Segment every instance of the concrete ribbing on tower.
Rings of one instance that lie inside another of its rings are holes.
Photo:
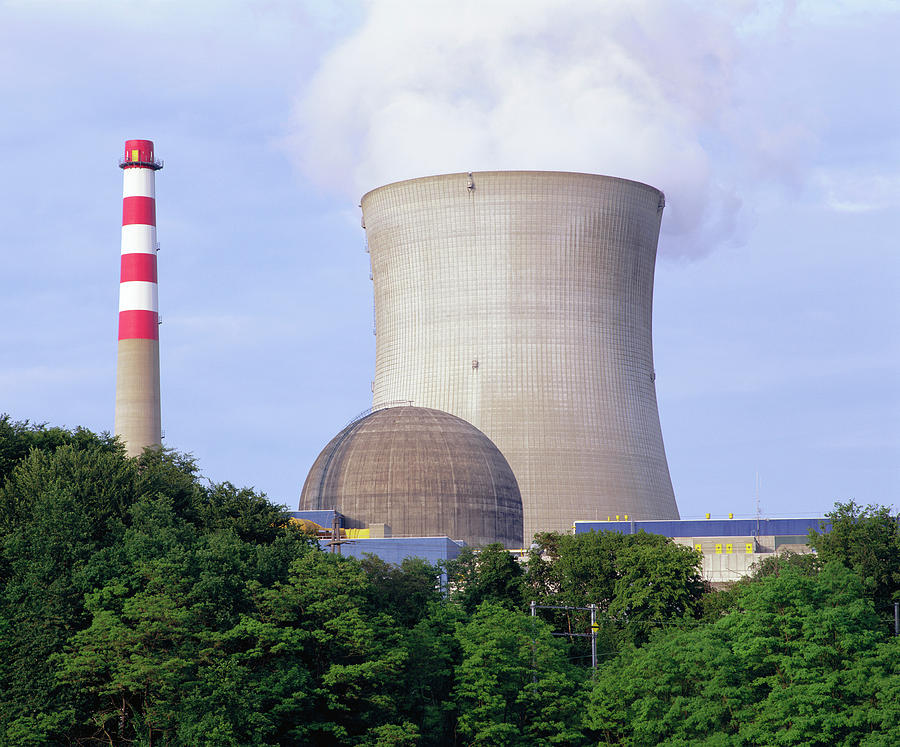
[[[155,171],[162,168],[162,163],[155,159],[153,143],[147,140],[129,140],[120,166],[124,171],[123,206],[115,426],[115,433],[123,440],[128,456],[139,455],[146,447],[161,445],[158,294],[157,289],[157,252],[155,194]]]
[[[362,198],[363,218],[371,257],[376,313],[375,403],[408,399],[416,406],[443,410],[471,422],[495,443],[511,465],[522,495],[526,544],[536,530],[568,531],[579,518],[675,519],[678,515],[665,455],[657,408],[651,337],[652,295],[656,250],[664,199],[661,192],[645,184],[604,176],[551,172],[474,172],[413,179],[374,189]]]

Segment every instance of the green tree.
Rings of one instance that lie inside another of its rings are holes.
[[[451,598],[461,604],[468,614],[472,614],[481,602],[488,601],[514,608],[521,609],[525,601],[523,595],[524,573],[520,564],[500,543],[494,543],[477,551],[470,548],[464,548],[458,556],[446,564],[448,580],[451,590]]]
[[[798,553],[787,551],[769,555],[753,565],[752,572],[746,581],[757,581],[772,576],[776,576],[788,569],[794,569],[803,575],[812,576],[818,573],[820,565],[819,558],[813,553]]]
[[[284,512],[254,493],[228,485],[201,487],[193,459],[167,450],[149,450],[131,459],[113,438],[11,422],[0,418],[0,451],[6,470],[0,488],[0,651],[0,743],[43,744],[92,739],[105,733],[128,739],[178,730],[181,705],[206,651],[215,648],[215,638],[255,610],[254,588],[287,581],[291,562],[311,550],[309,539],[285,523]]]
[[[228,481],[222,483],[212,484],[204,490],[198,498],[198,522],[207,532],[219,529],[232,529],[242,541],[259,544],[268,544],[273,542],[283,534],[282,530],[290,524],[289,517],[285,509],[269,502],[264,494],[259,494],[248,488],[238,488]]]
[[[31,424],[27,421],[13,421],[8,414],[0,414],[0,487],[11,473],[16,465],[24,459],[33,449],[43,452],[51,453],[61,446],[67,445],[78,451],[101,449],[113,453],[124,454],[124,447],[113,437],[106,433],[98,435],[80,427],[72,431],[56,427],[49,427],[45,424]]]
[[[826,531],[824,524],[821,533],[810,529],[809,542],[823,564],[835,560],[854,570],[864,581],[868,593],[880,614],[887,612],[893,601],[900,601],[900,517],[891,516],[887,507],[874,505],[863,508],[852,501],[848,503],[837,503],[834,510],[826,515],[831,524],[830,530]]]
[[[199,727],[190,726],[190,714],[207,713],[207,721],[223,734],[235,734],[238,745],[258,743],[327,745],[355,743],[372,744],[411,733],[416,728],[398,711],[404,684],[401,676],[407,657],[402,632],[389,615],[371,611],[369,581],[358,560],[312,550],[292,562],[286,580],[267,587],[252,585],[256,610],[242,617],[234,627],[216,636],[201,654],[200,685],[190,697],[182,733],[199,737]],[[231,693],[246,696],[249,706],[232,713],[223,708],[221,698]]]
[[[367,555],[360,563],[370,583],[370,604],[373,610],[388,614],[405,629],[414,626],[428,614],[432,604],[442,600],[439,588],[441,570],[420,558],[405,558],[399,566],[389,563],[374,555]]]
[[[462,658],[460,643],[456,636],[457,626],[468,622],[468,617],[459,605],[433,602],[428,605],[427,613],[406,635],[407,660],[402,675],[404,684],[402,710],[412,722],[420,725],[422,747],[441,747],[455,742],[457,711],[451,695],[455,681],[456,670]]]
[[[642,532],[632,536],[603,531],[571,535],[548,533],[535,535],[537,548],[530,553],[526,588],[533,599],[541,604],[582,608],[596,603],[601,613],[601,649],[616,648],[621,630],[629,640],[643,641],[654,626],[701,613],[701,598],[707,590],[700,577],[699,565],[700,557],[694,550],[676,544],[667,538]],[[568,632],[586,632],[587,614],[584,610],[568,609],[545,614],[557,630]]]
[[[602,668],[588,703],[585,723],[597,740],[637,745],[664,744],[888,744],[897,731],[900,708],[895,700],[897,665],[888,652],[897,652],[896,642],[886,640],[859,578],[840,564],[831,562],[813,577],[795,566],[741,587],[739,609],[710,623],[683,629],[657,631],[646,646],[627,649]]]
[[[470,622],[457,624],[457,635],[464,656],[457,669],[453,697],[458,710],[458,734],[464,744],[494,746],[548,744],[572,745],[583,743],[578,718],[582,707],[579,695],[580,679],[567,662],[565,645],[553,637],[551,629],[538,619],[495,603],[485,602],[478,607]]]
[[[609,614],[621,621],[632,640],[644,642],[654,627],[684,617],[694,617],[700,610],[702,597],[706,589],[701,579],[699,567],[699,554],[691,548],[685,547],[658,535],[639,536],[640,541],[626,543],[616,555],[617,576],[608,608]]]
[[[114,564],[93,562],[97,555],[109,549],[124,532],[123,516],[132,495],[134,468],[119,450],[99,445],[81,450],[65,443],[45,452],[34,448],[17,464],[0,489],[0,500],[5,518],[0,535],[0,617],[5,623],[0,629],[0,692],[0,729],[21,719],[20,732],[31,729],[38,740],[42,733],[48,742],[60,737],[55,730],[63,727],[62,713],[70,722],[81,707],[78,696],[56,682],[51,661],[52,655],[60,651],[71,632],[87,625],[83,597],[95,584],[116,575]]]

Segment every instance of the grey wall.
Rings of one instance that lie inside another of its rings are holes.
[[[466,173],[429,177],[391,184],[368,192],[361,201],[372,265],[377,337],[373,403],[403,400],[453,413],[478,427],[500,448],[516,475],[523,499],[526,539],[538,530],[569,531],[575,519],[601,519],[617,514],[639,519],[678,518],[657,412],[651,338],[652,292],[657,240],[664,200],[661,192],[644,184],[609,177],[555,172],[475,172],[471,190]]]

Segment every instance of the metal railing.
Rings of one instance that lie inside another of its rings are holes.
[[[123,169],[131,167],[136,167],[149,168],[153,170],[161,170],[164,166],[164,160],[155,158],[151,161],[135,161],[125,157],[121,157],[118,161],[119,167]]]

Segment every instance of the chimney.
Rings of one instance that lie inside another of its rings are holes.
[[[163,163],[155,158],[153,142],[148,140],[127,140],[125,146],[125,153],[119,164],[124,175],[116,398],[114,431],[124,442],[128,456],[137,456],[147,447],[161,447],[158,290],[157,286],[157,251],[155,195],[155,172],[163,167]]]

